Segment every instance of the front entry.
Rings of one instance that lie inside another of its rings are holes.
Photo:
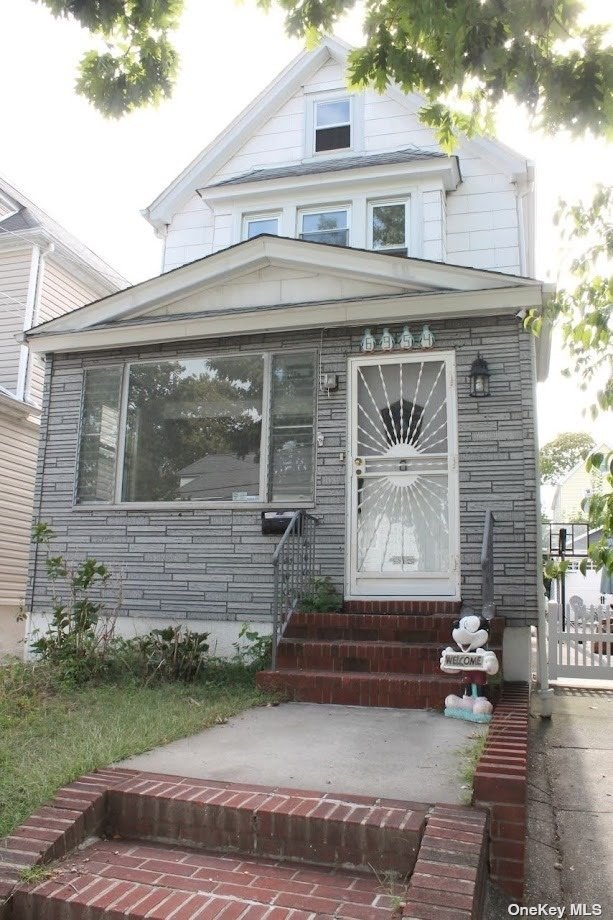
[[[348,597],[459,599],[459,540],[457,434],[454,355],[450,352],[361,356],[349,359],[349,418],[347,572]]]

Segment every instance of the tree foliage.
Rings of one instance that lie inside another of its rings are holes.
[[[349,55],[349,80],[354,87],[372,86],[382,91],[392,81],[406,92],[420,92],[427,100],[420,113],[422,121],[434,128],[443,147],[450,150],[458,131],[470,134],[487,130],[495,107],[507,96],[526,107],[541,128],[550,133],[563,129],[577,136],[588,130],[601,137],[611,132],[613,121],[613,58],[606,25],[587,25],[582,22],[583,4],[577,0],[447,0],[366,0],[363,27],[366,42]],[[287,32],[315,41],[320,34],[331,31],[344,14],[356,5],[356,0],[256,0],[266,10],[275,2],[285,11]]]
[[[178,55],[169,38],[169,32],[177,28],[183,11],[183,0],[34,0],[46,6],[56,17],[73,19],[103,43],[103,48],[88,50],[81,59],[76,87],[78,93],[84,96],[106,117],[118,118],[136,109],[155,104],[170,96],[178,68]]]
[[[561,201],[555,220],[561,228],[562,240],[576,250],[569,267],[573,283],[568,288],[562,288],[543,310],[531,310],[525,320],[525,326],[535,334],[540,334],[544,323],[557,323],[561,328],[564,346],[570,360],[570,366],[565,373],[575,378],[580,388],[585,391],[590,386],[596,386],[595,401],[585,409],[594,417],[601,413],[613,414],[613,250],[613,189],[598,186],[590,203],[570,205]],[[603,527],[602,540],[590,547],[589,554],[596,568],[613,572],[613,451],[607,454],[593,453],[586,458],[586,470],[603,474],[604,486],[602,493],[585,500],[583,509],[593,527]]]
[[[350,54],[348,76],[353,87],[373,86],[381,91],[392,81],[408,92],[420,92],[426,99],[420,118],[434,129],[442,145],[449,150],[458,131],[470,134],[488,129],[495,106],[508,96],[525,106],[547,133],[563,129],[579,136],[588,130],[601,137],[610,133],[613,119],[613,56],[605,25],[587,25],[581,20],[585,5],[579,0],[449,0],[366,0],[363,27],[365,42]],[[180,23],[184,0],[34,0],[47,6],[55,16],[72,18],[104,43],[104,50],[89,50],[81,60],[77,88],[104,116],[119,117],[142,106],[157,103],[171,94],[179,59],[168,36]],[[313,43],[355,6],[358,0],[255,0],[265,11],[275,4],[285,10],[287,31]],[[230,44],[232,36],[219,36]]]
[[[557,483],[581,461],[586,459],[589,454],[596,446],[593,438],[588,433],[572,432],[566,432],[560,434],[542,447],[539,454],[539,464],[542,482],[553,484]]]

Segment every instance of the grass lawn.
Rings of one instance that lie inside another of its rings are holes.
[[[58,788],[87,772],[198,731],[270,699],[255,689],[252,676],[247,674],[230,683],[165,684],[145,686],[128,683],[64,690],[51,687],[45,675],[19,665],[0,669],[0,839],[55,793]]]

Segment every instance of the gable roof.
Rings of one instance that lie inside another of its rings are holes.
[[[197,189],[207,185],[215,174],[267,119],[298,91],[303,83],[329,60],[340,62],[345,66],[351,46],[335,37],[326,36],[315,49],[303,51],[244,109],[157,197],[142,213],[155,229],[162,230]],[[477,138],[462,141],[462,147],[467,150],[472,148],[477,154],[493,161],[509,175],[524,175],[528,167],[526,159],[498,141],[487,138]],[[417,94],[406,94],[393,84],[386,88],[385,93],[403,106],[409,114],[415,114],[425,101]]]
[[[396,257],[384,253],[266,235],[262,235],[202,258],[34,327],[24,335],[34,352],[77,351],[223,336],[239,336],[255,331],[287,330],[452,317],[508,315],[543,303],[550,290],[535,279],[421,259]],[[545,336],[541,339],[538,375],[546,374],[547,349]],[[239,296],[233,301],[227,293],[239,290]],[[272,272],[272,281],[264,273]]]
[[[3,198],[14,205],[15,211],[0,220],[0,241],[21,236],[28,238],[29,233],[40,233],[55,245],[58,257],[76,265],[78,269],[85,272],[101,292],[112,292],[129,286],[129,282],[96,254],[70,233],[6,180],[0,176],[0,192]]]

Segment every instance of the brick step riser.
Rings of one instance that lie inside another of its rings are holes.
[[[444,676],[440,670],[440,658],[443,646],[426,647],[419,645],[391,646],[383,642],[355,643],[347,647],[307,641],[294,642],[290,639],[285,639],[278,645],[278,669],[286,669],[335,671],[341,673],[389,673],[411,675],[435,675]],[[494,648],[497,655],[501,659],[501,650]]]
[[[389,599],[385,600],[363,600],[345,601],[343,605],[343,612],[347,613],[368,614],[389,614],[420,615],[424,616],[439,615],[454,617],[458,616],[462,607],[462,601],[433,601]]]
[[[284,634],[287,639],[369,642],[376,641],[415,643],[431,642],[446,646],[452,642],[452,630],[455,617],[443,616],[387,615],[334,613],[308,614],[297,612],[291,617]],[[504,623],[499,617],[493,621],[490,631],[490,644],[497,645],[501,644]]]
[[[415,828],[382,827],[372,823],[367,826],[347,819],[350,807],[343,810],[347,812],[337,819],[333,814],[323,815],[324,811],[332,812],[334,807],[322,807],[322,817],[300,814],[300,808],[291,814],[271,811],[254,812],[254,806],[244,808],[210,804],[204,806],[184,800],[150,797],[142,794],[110,791],[108,825],[117,836],[129,838],[135,836],[135,828],[139,840],[167,844],[175,844],[222,853],[231,853],[296,863],[336,867],[348,867],[372,874],[373,867],[378,871],[410,871],[415,862],[423,829],[423,817],[419,819]]]
[[[291,701],[343,705],[350,705],[407,709],[441,709],[448,694],[460,691],[458,683],[447,677],[422,683],[418,675],[399,681],[386,681],[385,676],[369,675],[369,680],[352,680],[352,674],[340,673],[332,679],[329,675],[305,673],[304,677],[282,671],[259,673],[256,680],[258,688],[273,692],[281,692]]]

